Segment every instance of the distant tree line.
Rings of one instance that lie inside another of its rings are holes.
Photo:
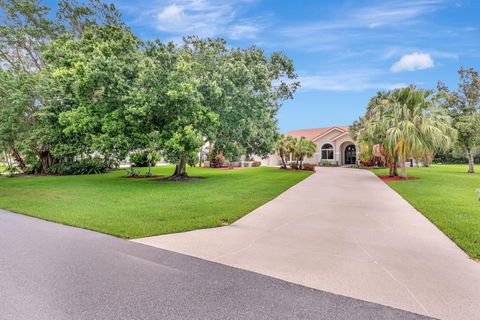
[[[196,37],[185,37],[182,44],[166,43],[157,40],[142,42],[123,21],[114,5],[92,0],[80,4],[75,1],[60,0],[54,17],[50,8],[35,0],[0,0],[1,13],[0,36],[0,147],[22,170],[38,173],[48,173],[51,167],[60,163],[69,163],[95,155],[105,162],[123,160],[134,150],[150,150],[161,153],[166,160],[177,165],[172,180],[186,177],[186,165],[195,161],[200,147],[208,141],[227,158],[237,158],[241,155],[253,155],[266,156],[272,152],[278,137],[277,114],[282,102],[291,98],[299,85],[292,61],[282,53],[267,55],[258,47],[232,48],[222,39],[200,39]]]

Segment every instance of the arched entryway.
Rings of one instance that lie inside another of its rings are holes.
[[[345,147],[344,156],[344,163],[345,165],[356,164],[356,150],[355,145],[351,144]]]

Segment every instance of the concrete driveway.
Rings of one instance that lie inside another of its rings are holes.
[[[140,239],[135,241],[145,244],[174,251],[267,275],[306,286],[399,308],[443,319],[478,319],[480,314],[480,265],[472,260],[439,230],[395,192],[369,171],[344,168],[319,168],[318,172],[281,195],[233,224],[225,227]]]
[[[65,226],[0,210],[0,320],[121,320],[236,319],[268,320],[275,319],[349,320],[400,319],[405,320],[426,319],[426,317],[400,310],[304,287],[273,278],[176,253],[131,242],[94,232]]]

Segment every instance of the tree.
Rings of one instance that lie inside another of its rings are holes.
[[[158,41],[148,43],[145,52],[145,58],[140,65],[139,76],[130,95],[128,109],[137,114],[145,131],[149,132],[166,160],[177,165],[171,180],[182,180],[187,178],[186,165],[197,159],[199,149],[204,144],[205,138],[217,126],[218,116],[205,103],[205,99],[200,90],[200,66],[195,60],[192,48],[186,44],[180,47],[171,43],[165,44]]]
[[[351,130],[356,130],[353,134],[356,139],[357,145],[359,145],[361,151],[360,156],[362,160],[368,160],[374,157],[379,157],[386,163],[389,168],[389,177],[398,176],[397,170],[398,154],[395,148],[390,148],[387,146],[386,139],[387,131],[385,127],[385,123],[380,123],[378,119],[385,120],[390,111],[389,92],[378,92],[376,96],[371,98],[368,104],[366,114],[362,117],[352,126]]]
[[[397,89],[385,94],[381,104],[370,110],[364,126],[359,135],[360,141],[367,144],[373,149],[373,145],[379,145],[388,158],[397,157],[402,170],[402,178],[407,178],[405,162],[411,157],[422,155],[431,154],[435,151],[448,148],[456,137],[456,131],[451,127],[450,118],[443,109],[437,106],[431,98],[432,92],[428,90],[422,90],[412,86]]]
[[[25,0],[15,1],[1,1],[0,4],[2,11],[0,27],[0,64],[3,70],[3,78],[5,87],[15,82],[15,87],[2,92],[2,115],[4,124],[17,124],[11,127],[7,136],[10,141],[7,145],[9,153],[15,154],[15,160],[23,170],[26,166],[26,159],[29,155],[42,156],[41,150],[46,150],[48,146],[41,146],[34,136],[36,130],[43,127],[41,112],[42,107],[48,103],[48,99],[44,96],[45,88],[46,65],[42,52],[47,44],[58,36],[62,30],[60,26],[48,18],[50,8],[40,5],[38,1]],[[10,78],[9,82],[5,77]],[[25,154],[25,149],[29,154]]]
[[[451,93],[443,83],[439,83],[438,87],[439,95],[438,93],[439,104],[447,109],[453,120],[453,124],[458,132],[458,144],[465,150],[469,165],[468,173],[474,173],[474,159],[472,151],[475,147],[480,145],[480,79],[477,71],[472,68],[468,69],[461,68],[459,71],[460,81],[457,91]]]
[[[278,154],[281,160],[283,169],[287,169],[287,163],[286,158],[288,154],[290,140],[283,134],[278,136],[278,139],[275,146],[276,151]]]
[[[315,154],[316,150],[316,144],[310,141],[305,139],[305,137],[301,137],[298,139],[295,138],[291,139],[291,148],[292,154],[296,162],[296,164],[297,168],[302,169],[303,167],[303,162],[305,158],[311,157]]]
[[[74,61],[72,52],[66,56],[62,56],[68,49],[58,44],[81,38],[88,26],[120,25],[118,13],[113,5],[106,5],[97,0],[90,0],[81,5],[74,1],[59,1],[58,19],[53,18],[48,7],[42,5],[37,0],[0,0],[2,12],[0,27],[0,64],[3,70],[7,70],[17,82],[21,81],[16,90],[5,91],[3,101],[22,101],[24,120],[28,121],[28,131],[21,132],[25,126],[19,125],[11,129],[17,133],[9,135],[19,140],[12,144],[23,148],[8,151],[17,154],[16,158],[19,163],[25,162],[45,173],[52,164],[70,159],[88,150],[85,143],[89,140],[84,134],[64,131],[65,125],[60,123],[61,113],[77,108],[70,92],[75,88],[72,82],[60,81],[59,78],[67,79],[68,69],[73,66],[67,64]],[[22,117],[10,121],[21,121]],[[59,66],[62,62],[66,65]],[[52,66],[52,62],[58,63]],[[19,99],[20,94],[24,97]]]
[[[141,42],[128,30],[115,26],[90,25],[85,27],[82,35],[77,39],[72,36],[65,36],[53,42],[47,47],[45,54],[57,92],[56,98],[49,109],[54,109],[53,113],[58,113],[58,122],[64,138],[69,138],[65,143],[57,142],[52,151],[57,157],[72,156],[82,154],[90,154],[96,151],[102,154],[106,158],[124,159],[131,150],[145,147],[147,143],[147,135],[141,127],[141,120],[137,116],[134,110],[129,109],[128,97],[138,76],[138,65],[142,55],[139,49]]]
[[[79,1],[60,0],[56,18],[50,14],[50,9],[33,0],[0,0],[4,15],[0,27],[0,62],[5,88],[16,88],[2,92],[0,105],[5,121],[0,130],[6,134],[3,148],[9,148],[21,164],[25,157],[42,172],[47,172],[49,167],[60,162],[68,162],[98,154],[105,159],[123,159],[131,151],[153,145],[169,161],[177,165],[172,179],[187,178],[186,165],[194,161],[201,146],[207,142],[228,159],[254,155],[267,156],[273,151],[278,132],[276,116],[283,100],[291,99],[298,85],[292,61],[280,52],[268,56],[259,48],[229,48],[223,39],[202,40],[195,37],[187,37],[181,45],[156,41],[143,44],[123,22],[115,6],[105,4],[99,0]]]
[[[263,51],[255,47],[243,49],[234,49],[222,54],[219,64],[220,70],[209,75],[218,85],[220,95],[207,94],[215,111],[219,116],[219,127],[210,138],[217,150],[222,152],[228,159],[233,160],[243,154],[249,156],[254,154],[262,157],[266,157],[273,152],[278,133],[277,114],[282,102],[292,97],[299,85],[295,80],[297,76],[291,60],[281,53],[275,53],[266,57]]]
[[[274,87],[275,81],[288,77],[294,77],[291,61],[277,54],[267,57],[258,48],[238,49],[228,49],[224,40],[220,39],[201,40],[195,37],[184,38],[184,42],[180,47],[172,43],[163,44],[159,41],[147,43],[146,58],[141,65],[142,70],[135,89],[132,93],[132,106],[140,113],[147,117],[144,126],[157,133],[158,145],[166,159],[177,165],[171,180],[181,180],[187,178],[186,164],[197,158],[199,148],[207,141],[214,146],[213,152],[232,160],[243,155],[255,155],[266,156],[272,152],[277,134],[276,114],[282,100],[290,97],[298,85],[281,82]]]

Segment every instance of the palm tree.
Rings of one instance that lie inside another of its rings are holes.
[[[407,178],[405,162],[411,157],[430,156],[436,151],[448,148],[454,140],[456,133],[450,122],[450,118],[443,109],[435,105],[432,99],[430,99],[431,91],[417,89],[414,85],[405,88],[397,89],[385,94],[384,98],[374,109],[369,109],[369,113],[364,125],[359,134],[359,141],[370,146],[378,144],[388,160],[390,168],[390,175],[392,175],[392,161],[396,167],[395,160],[399,161],[402,171],[402,178]]]
[[[360,158],[363,160],[368,160],[374,157],[380,157],[386,164],[389,168],[389,173],[390,177],[397,176],[397,164],[398,156],[395,148],[387,147],[386,140],[387,128],[388,124],[384,122],[390,111],[390,92],[378,92],[376,96],[371,99],[368,104],[367,113],[357,121],[360,123],[355,125],[356,131],[354,135],[356,138],[357,144],[360,148]]]
[[[456,132],[451,125],[451,120],[446,111],[435,105],[430,97],[433,91],[427,90],[420,90],[412,86],[406,88],[394,90],[392,93],[393,108],[392,113],[392,117],[386,118],[389,125],[387,133],[387,144],[398,152],[400,162],[402,170],[402,178],[407,178],[405,163],[409,157],[416,155],[428,155],[440,150],[447,150],[456,137]]]
[[[275,148],[278,153],[282,163],[282,167],[283,169],[287,169],[286,155],[288,154],[289,144],[290,142],[284,134],[280,135],[277,141],[276,142]]]
[[[306,158],[312,157],[315,153],[316,149],[316,144],[304,138],[306,137],[302,137],[296,141],[295,146],[295,156],[297,163],[297,167],[302,170],[304,158],[305,159]]]
[[[298,142],[298,139],[295,138],[291,136],[281,135],[280,135],[276,143],[275,148],[279,155],[281,159],[282,163],[282,168],[286,169],[287,167],[287,159],[291,154],[294,159],[296,158],[296,150]]]
[[[285,158],[289,158],[296,159],[296,148],[298,139],[292,136],[286,136],[285,139],[285,149],[286,153],[285,154]],[[287,160],[284,161],[287,162]]]

